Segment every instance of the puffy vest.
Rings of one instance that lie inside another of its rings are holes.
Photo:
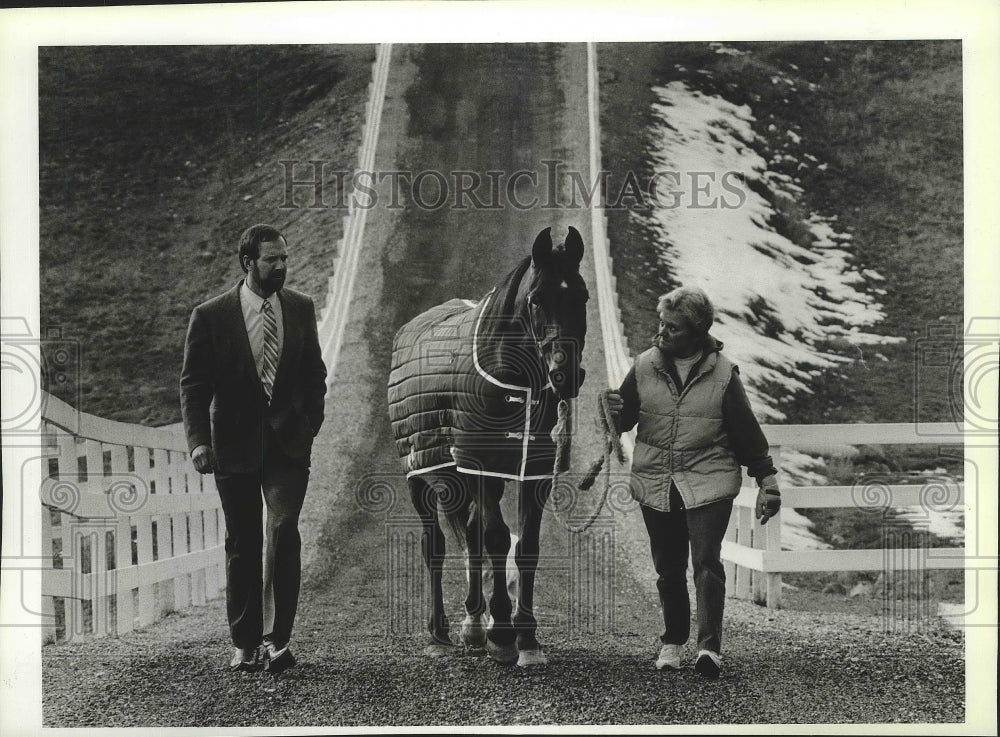
[[[630,490],[634,499],[657,510],[670,511],[669,496],[671,482],[675,483],[687,509],[737,496],[742,482],[742,473],[723,426],[722,401],[733,372],[733,364],[717,351],[711,353],[692,370],[694,374],[680,393],[669,375],[665,358],[659,349],[654,347],[641,354],[636,360],[635,368],[640,405],[636,443],[633,456]]]

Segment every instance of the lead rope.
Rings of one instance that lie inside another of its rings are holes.
[[[625,460],[618,433],[607,400],[607,392],[601,392],[598,397],[598,411],[604,443],[602,456],[592,464],[587,474],[577,487],[578,491],[587,491],[592,487],[603,466],[605,473],[605,482],[600,501],[595,510],[581,527],[572,527],[566,520],[560,519],[566,529],[573,534],[582,534],[594,523],[601,512],[607,499],[611,485],[610,476],[611,466],[610,459],[613,452],[619,464],[624,464]],[[556,449],[553,473],[553,488],[558,482],[560,476],[568,470],[571,445],[571,437],[568,431],[570,411],[568,401],[560,399],[557,409],[557,421],[551,433]],[[558,513],[553,509],[554,514],[559,518]]]

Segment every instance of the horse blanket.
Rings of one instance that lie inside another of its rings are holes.
[[[503,382],[489,371],[490,338],[483,328],[483,318],[490,300],[497,298],[495,290],[478,303],[456,298],[422,313],[399,329],[395,340],[388,390],[389,413],[397,447],[407,477],[455,465],[459,472],[518,480],[551,478],[556,447],[549,434],[556,422],[558,398],[550,386],[540,389]]]

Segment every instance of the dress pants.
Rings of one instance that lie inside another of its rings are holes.
[[[734,502],[730,499],[686,510],[676,486],[671,483],[670,500],[671,511],[667,512],[640,505],[649,538],[653,564],[658,575],[657,587],[663,613],[664,630],[660,638],[663,643],[683,645],[689,637],[691,611],[686,576],[690,547],[697,606],[698,648],[721,653],[722,627],[725,598],[725,573],[721,557],[721,547]]]
[[[226,554],[227,614],[233,645],[243,648],[256,648],[266,636],[280,649],[289,642],[297,607],[301,576],[301,541],[298,522],[309,478],[309,458],[288,459],[273,442],[266,444],[261,470],[251,473],[215,474],[226,524],[225,550]],[[264,503],[267,508],[266,530],[262,520]]]

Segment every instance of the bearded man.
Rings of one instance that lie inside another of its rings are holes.
[[[237,254],[245,276],[234,287],[194,308],[188,327],[180,385],[181,409],[192,462],[199,473],[214,473],[225,519],[227,619],[235,651],[228,666],[235,671],[264,670],[276,674],[296,664],[289,646],[301,581],[299,517],[307,487],[312,443],[324,419],[326,372],[318,340],[315,307],[310,297],[285,287],[289,248],[284,235],[269,225],[253,225],[241,235]],[[267,509],[266,529],[262,521],[264,505]]]

